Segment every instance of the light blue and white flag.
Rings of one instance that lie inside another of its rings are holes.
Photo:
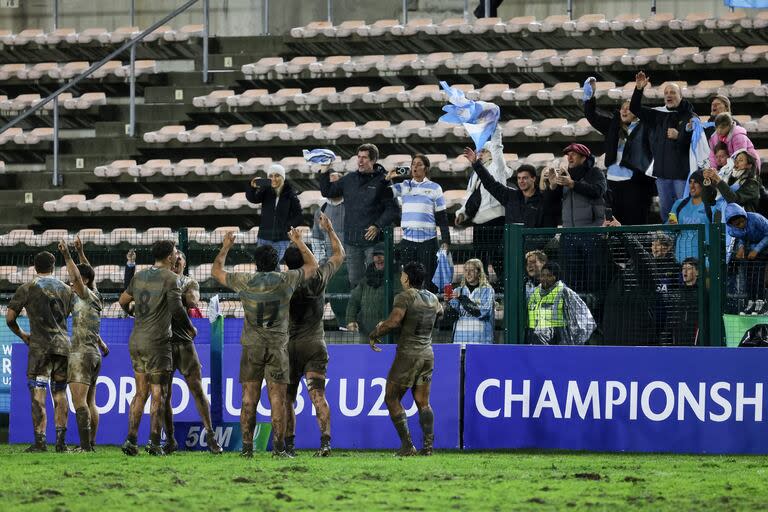
[[[768,0],[724,0],[724,5],[728,7],[737,8],[768,8]]]
[[[453,263],[451,255],[444,248],[437,251],[437,265],[432,280],[433,284],[441,291],[447,284],[451,284],[453,280]],[[447,296],[445,300],[450,300]]]
[[[704,128],[711,123],[702,123],[698,117],[691,118],[692,131],[692,135],[689,152],[689,169],[688,180],[690,180],[691,175],[699,169],[703,169],[711,167],[711,162],[709,162],[710,150]],[[684,197],[689,196],[689,190],[686,185],[685,190]]]
[[[330,164],[334,162],[336,158],[336,156],[334,152],[328,149],[314,149],[312,150],[303,150],[303,155],[306,161],[315,164]]]
[[[478,151],[482,149],[484,144],[488,141],[496,129],[500,116],[500,110],[498,106],[492,103],[481,101],[475,101],[467,99],[463,91],[449,86],[447,82],[441,81],[440,85],[447,94],[450,104],[443,107],[445,114],[440,117],[439,121],[454,124],[462,124],[474,142]]]

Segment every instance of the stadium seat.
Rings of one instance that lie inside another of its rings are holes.
[[[427,18],[421,18],[410,20],[404,25],[395,25],[389,28],[390,33],[395,36],[411,36],[421,32],[425,32],[427,27],[433,26],[432,20]]]
[[[86,228],[80,230],[77,234],[83,244],[90,243],[97,245],[103,245],[104,243],[105,236],[101,228]]]
[[[716,17],[712,17],[704,20],[704,26],[709,29],[716,30],[716,29],[723,30],[731,29],[735,26],[740,24],[741,20],[746,19],[746,14],[742,11],[735,11],[733,12],[725,12]]]
[[[336,93],[336,87],[316,87],[306,93],[301,93],[294,95],[292,99],[296,105],[315,105],[327,100],[329,96]]]
[[[482,101],[493,102],[501,98],[504,91],[509,90],[509,85],[505,83],[488,83],[481,88],[473,91],[467,94],[468,99],[478,99]]]
[[[16,77],[22,80],[38,80],[47,75],[50,70],[59,68],[59,64],[52,62],[33,64],[31,67],[24,67],[16,71]]]
[[[653,61],[655,61],[658,56],[664,54],[664,50],[662,48],[654,47],[652,48],[643,48],[639,50],[633,55],[625,55],[621,60],[622,64],[630,66],[644,66]]]
[[[269,94],[267,89],[249,89],[238,95],[227,97],[225,101],[227,105],[232,106],[247,107],[259,102],[261,97]]]
[[[266,124],[260,127],[255,127],[245,132],[245,138],[250,141],[267,141],[272,139],[278,137],[281,131],[288,129],[288,125],[284,123],[269,123],[271,124]]]
[[[235,235],[239,235],[240,231],[239,227],[235,226],[223,226],[215,228],[209,235],[208,243],[217,245],[222,243],[224,235],[229,232],[235,233]]]
[[[528,31],[535,33],[545,33],[552,32],[563,27],[564,22],[570,21],[568,15],[551,15],[541,21],[533,21],[528,24]]]
[[[380,61],[375,65],[377,69],[382,72],[394,72],[401,71],[406,67],[413,67],[413,64],[419,60],[419,56],[416,54],[400,54],[398,55],[390,56],[388,59]]]
[[[445,66],[446,62],[452,59],[455,55],[451,52],[437,52],[428,54],[426,56],[411,63],[411,67],[416,70],[420,70],[424,69],[429,70],[435,70],[441,66]]]
[[[237,172],[233,173],[231,170],[237,168],[239,172],[240,164],[236,158],[218,158],[206,164],[202,167],[202,175],[200,172],[201,168],[197,167],[193,172],[198,175],[213,176],[219,175],[226,171],[232,174],[237,174]]]
[[[223,197],[216,199],[213,203],[214,208],[218,210],[235,210],[247,206],[257,207],[259,206],[248,202],[246,198],[245,192],[239,192],[227,197]]]
[[[312,207],[320,207],[325,203],[325,199],[322,195],[319,190],[309,190],[307,191],[301,192],[298,196],[302,209],[308,209]]]
[[[139,244],[139,239],[135,228],[117,228],[112,230],[109,234],[105,234],[104,243],[111,246],[118,245],[121,243],[126,242],[130,244]]]
[[[500,27],[504,31],[505,27],[500,17],[490,17],[486,18],[477,19],[473,24],[468,24],[466,23],[458,26],[459,32],[466,34],[474,34],[478,35],[490,32],[496,32],[497,27]]]
[[[170,167],[172,164],[170,160],[166,159],[153,159],[139,165],[133,165],[128,168],[128,174],[135,177],[149,177],[158,173],[162,173],[163,169]]]
[[[536,92],[536,97],[541,100],[546,101],[559,101],[572,95],[573,91],[580,88],[580,84],[576,82],[560,82],[551,88],[542,89]]]
[[[544,89],[545,87],[543,83],[523,83],[514,90],[510,89],[502,93],[502,98],[508,101],[526,101],[537,95],[538,91]]]
[[[119,194],[99,194],[92,199],[79,202],[77,205],[77,210],[84,212],[94,212],[101,211],[107,208],[109,208],[112,203],[121,199]]]
[[[215,142],[232,142],[244,137],[245,133],[252,128],[252,124],[235,124],[215,132],[211,133],[210,139]]]
[[[763,29],[768,27],[768,11],[762,10],[756,13],[754,17],[748,17],[742,18],[739,22],[742,27],[749,29]],[[762,157],[760,161],[763,161]]]
[[[0,81],[5,81],[11,79],[9,78],[18,77],[18,72],[24,72],[26,69],[26,64],[5,64],[0,66]]]
[[[555,118],[551,119],[545,119],[539,123],[530,125],[523,130],[526,135],[532,137],[548,137],[556,133],[562,133],[563,128],[568,125],[568,120],[563,118]]]
[[[192,38],[202,37],[204,33],[204,25],[200,24],[191,24],[180,27],[180,29],[167,31],[163,34],[163,38],[167,41],[186,41]]]
[[[200,108],[207,107],[216,107],[227,102],[228,98],[235,96],[234,90],[216,90],[207,95],[194,97],[193,100],[193,105]]]
[[[539,49],[533,51],[526,55],[515,59],[515,64],[519,67],[538,67],[550,61],[550,59],[558,55],[557,50],[551,49]]]
[[[290,157],[285,157],[278,162],[281,165],[288,171],[292,170],[296,170],[302,173],[310,173],[310,164],[302,157],[292,156],[288,156]]]
[[[593,55],[593,50],[590,48],[581,48],[579,49],[572,49],[563,54],[559,54],[551,57],[549,60],[550,64],[557,67],[568,67],[575,66],[586,61],[586,58]]]
[[[241,174],[246,175],[252,175],[258,172],[266,172],[266,168],[268,168],[272,163],[272,159],[264,157],[253,157],[243,163],[240,170]]]
[[[242,73],[247,76],[254,75],[262,76],[274,71],[275,66],[284,62],[283,57],[265,57],[254,63],[243,65],[241,68]]]
[[[322,33],[327,37],[332,37],[343,38],[351,36],[354,33],[356,33],[357,29],[367,26],[364,20],[347,20],[336,26],[329,28],[323,29]]]
[[[205,192],[193,197],[183,199],[178,202],[178,207],[183,210],[192,211],[196,211],[203,210],[214,205],[215,201],[222,198],[222,194],[218,192]]]
[[[66,36],[66,41],[70,44],[87,44],[97,40],[105,34],[109,34],[108,30],[104,28],[88,28],[79,33]]]
[[[592,54],[585,57],[584,62],[589,66],[609,66],[621,60],[621,58],[629,53],[628,48],[608,48],[597,54]]]
[[[405,120],[397,125],[388,127],[383,129],[382,133],[385,137],[394,138],[405,138],[418,133],[419,128],[422,128],[426,126],[426,122],[423,120]]]
[[[143,140],[148,143],[165,143],[177,137],[181,133],[185,131],[185,127],[182,125],[171,125],[160,128],[160,130],[148,132],[143,135]]]
[[[418,85],[412,89],[400,91],[396,95],[397,100],[404,103],[413,103],[422,101],[426,98],[430,98],[434,93],[439,92],[440,88],[438,85],[432,84],[427,84],[423,85]]]
[[[108,164],[94,168],[94,174],[99,177],[116,177],[125,172],[129,172],[129,169],[137,166],[136,160],[117,160]]]
[[[0,282],[6,282],[12,284],[17,284],[19,280],[19,277],[16,265],[4,265],[0,267]],[[0,245],[6,245],[1,242],[0,240]]]
[[[718,93],[719,90],[725,86],[724,80],[704,80],[695,85],[691,85],[681,92],[684,97],[704,98],[708,98]]]
[[[364,124],[351,129],[347,132],[347,136],[352,139],[361,139],[366,140],[383,134],[385,129],[389,129],[392,124],[388,121],[369,121]]]
[[[284,88],[273,94],[263,95],[258,98],[259,103],[265,106],[280,106],[284,105],[296,95],[298,94],[302,94],[301,88]]]
[[[104,44],[119,44],[138,35],[142,31],[137,27],[119,27],[111,32],[106,32],[97,36],[98,41]]]
[[[399,20],[395,19],[384,19],[382,20],[378,20],[371,25],[365,25],[358,27],[355,31],[360,37],[378,37],[390,31],[391,28],[399,24]]]
[[[563,30],[567,32],[587,32],[598,27],[601,22],[605,22],[606,18],[604,14],[584,14],[576,20],[568,20],[562,23]]]
[[[327,97],[327,102],[334,104],[349,104],[362,98],[362,96],[370,91],[369,87],[365,86],[351,86],[342,91],[331,94]]]
[[[754,94],[758,96],[766,96],[766,87],[757,79],[741,79],[743,80],[738,80],[728,87],[729,95],[732,98],[736,98],[745,96],[749,94]]]
[[[0,107],[4,110],[23,110],[28,108],[41,100],[40,94],[21,94],[12,99],[6,98],[4,102],[0,102]]]
[[[188,198],[188,194],[184,193],[167,193],[165,195],[148,200],[144,204],[144,208],[150,211],[168,211],[179,206],[180,202]]]
[[[452,132],[455,125],[438,121],[438,122],[419,128],[417,132],[420,137],[425,138],[439,139]]]
[[[457,53],[451,58],[447,60],[444,64],[447,68],[455,70],[466,70],[476,65],[485,68],[491,67],[491,64],[488,52],[482,51],[475,51],[473,52],[469,52]]]
[[[355,122],[351,121],[338,121],[332,123],[324,128],[317,129],[313,132],[313,136],[315,139],[326,140],[335,140],[345,135],[348,131],[356,126]]]
[[[40,45],[48,45],[52,46],[60,43],[66,41],[67,36],[76,36],[76,31],[72,28],[58,28],[49,33],[45,33],[35,36],[34,41]]]
[[[375,68],[381,63],[383,63],[388,57],[384,55],[367,55],[355,58],[351,61],[346,63],[341,67],[348,73],[363,73]]]
[[[8,142],[13,141],[16,136],[23,134],[23,130],[17,127],[13,127],[8,129],[4,132],[0,134],[0,146]]]
[[[29,229],[14,229],[1,237],[0,238],[0,245],[10,247],[19,244],[24,244],[30,246],[34,246],[35,244],[36,236],[33,230]],[[49,212],[53,210],[45,210]]]
[[[72,238],[66,229],[50,229],[44,231],[31,240],[33,245],[40,247],[44,247],[50,245],[56,245],[59,241],[63,239],[70,243]]]
[[[671,13],[656,13],[645,19],[641,18],[634,21],[633,25],[636,30],[658,30],[662,28],[668,27],[670,22],[675,16]]]
[[[322,61],[309,63],[308,67],[309,71],[314,74],[332,74],[337,72],[346,63],[351,61],[352,57],[348,55],[336,55],[334,56],[330,56]]]
[[[154,198],[153,194],[145,193],[139,193],[130,195],[126,198],[113,202],[110,206],[111,209],[115,211],[124,211],[126,212],[135,211],[139,208],[144,206],[147,201],[155,199]]]
[[[44,37],[45,35],[44,31],[40,29],[26,29],[14,35],[12,39],[5,43],[14,46],[23,46],[35,41],[37,37]]]
[[[597,28],[600,30],[605,31],[622,32],[624,29],[633,25],[635,21],[640,20],[640,14],[621,14],[610,20],[605,19],[597,23]]]
[[[311,56],[298,56],[287,62],[278,63],[274,67],[274,72],[280,75],[293,75],[298,74],[307,69],[310,63],[317,62],[317,57]]]
[[[53,140],[54,132],[53,128],[45,127],[38,128],[35,128],[28,132],[24,132],[15,136],[13,140],[17,144],[21,144],[32,145],[37,144],[43,141],[49,141]]]
[[[733,52],[728,56],[730,61],[732,62],[753,63],[765,57],[768,52],[768,45],[752,45],[754,46],[749,46],[740,52]]]
[[[586,119],[583,118],[574,123],[569,123],[560,129],[560,133],[567,137],[581,137],[585,136],[594,131],[596,131]]]
[[[660,54],[656,57],[656,61],[660,64],[665,65],[679,65],[691,60],[695,60],[695,57],[700,51],[698,47],[677,47],[672,52]]]
[[[444,190],[444,197],[446,205],[446,208],[450,209],[454,207],[459,207],[462,203],[464,199],[466,194],[466,190]]]
[[[311,38],[323,33],[324,30],[333,28],[332,22],[325,20],[313,21],[304,26],[292,28],[289,33],[292,38]]]
[[[77,99],[72,97],[72,93],[65,92],[60,94],[58,98],[60,107],[67,108],[67,103],[73,101],[75,102],[75,106],[77,106]],[[54,102],[52,101],[45,104],[42,108],[46,111],[53,111]],[[40,101],[35,101],[32,105],[36,105]],[[97,93],[91,93],[94,94],[99,94]]]
[[[176,138],[179,142],[186,143],[198,143],[206,139],[210,139],[211,135],[221,130],[220,127],[216,125],[209,124],[207,125],[199,125],[190,130],[181,131],[177,133]]]
[[[46,201],[43,205],[44,210],[48,212],[65,212],[76,207],[79,202],[86,200],[86,196],[81,194],[67,194],[56,200],[50,201]]]
[[[715,46],[704,52],[697,53],[693,55],[692,60],[698,64],[715,64],[727,59],[729,55],[736,53],[736,47],[732,46]]]
[[[146,36],[143,40],[143,42],[147,43],[159,40],[159,39],[163,39],[165,34],[173,30],[173,28],[169,25],[162,25]]]
[[[502,127],[503,131],[503,135],[507,137],[513,137],[524,132],[525,128],[529,126],[532,126],[533,122],[531,119],[514,119],[503,123]]]
[[[461,32],[462,27],[467,27],[464,29],[470,33],[472,25],[465,22],[464,18],[453,17],[444,19],[440,23],[427,25],[424,27],[423,32],[430,35],[446,35],[457,32]],[[467,33],[466,31],[461,33]]]
[[[703,25],[706,20],[712,18],[712,14],[708,13],[696,12],[698,13],[689,13],[682,19],[670,19],[668,25],[671,30],[692,30]]]
[[[398,94],[406,92],[404,86],[400,85],[394,85],[390,86],[385,86],[378,90],[367,93],[362,96],[362,101],[371,104],[384,103],[392,99],[397,98]]]
[[[136,60],[134,64],[134,75],[139,76],[145,74],[154,74],[158,72],[158,65],[156,60]],[[117,77],[130,77],[130,64],[124,66],[115,68],[114,73]]]
[[[101,106],[107,104],[106,94],[103,92],[92,92],[88,93],[85,93],[78,97],[73,97],[63,100],[64,108],[71,110],[83,110],[91,108],[95,106]],[[61,103],[64,94],[61,94],[59,98]]]
[[[105,78],[110,75],[115,75],[117,69],[122,68],[122,61],[109,61],[100,68],[91,73],[88,78],[97,79]]]

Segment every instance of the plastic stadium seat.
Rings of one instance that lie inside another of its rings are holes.
[[[462,203],[466,194],[466,190],[444,190],[444,197],[446,205],[446,208],[451,208],[460,206]]]
[[[397,93],[396,98],[399,101],[405,103],[413,103],[422,101],[426,98],[431,98],[432,94],[439,91],[440,87],[434,84],[428,84],[424,85],[418,85],[412,89],[402,91]]]
[[[127,242],[133,244],[137,244],[139,240],[135,228],[117,228],[108,233],[104,233],[104,245],[118,245],[123,242]]]
[[[342,38],[349,37],[359,29],[366,26],[365,20],[349,20],[343,22],[339,25],[335,26],[330,29],[324,29],[322,34],[328,37],[333,37]]]
[[[669,26],[670,21],[674,19],[674,13],[657,13],[645,19],[639,19],[635,21],[633,25],[636,30],[657,30]]]
[[[12,31],[4,29],[0,29],[0,44],[8,45],[12,45],[13,37],[14,35]]]
[[[16,284],[19,280],[17,268],[15,265],[5,265],[0,267],[0,282],[7,282],[12,284]]]
[[[454,17],[452,18],[447,18],[437,24],[426,25],[423,30],[426,34],[433,35],[446,35],[458,32],[467,33],[471,33],[471,29],[472,25],[468,24],[463,18]],[[465,28],[466,32],[462,31],[461,28]]]
[[[298,196],[302,209],[308,209],[314,206],[319,207],[323,205],[326,200],[319,191],[315,190],[309,190],[307,191],[301,192]]]
[[[283,88],[275,93],[261,96],[258,98],[259,103],[265,106],[279,106],[284,105],[296,95],[298,94],[302,94],[301,88]]]
[[[288,129],[288,125],[284,123],[272,123],[270,124],[266,124],[260,127],[255,127],[249,130],[245,134],[245,138],[250,141],[267,141],[272,139],[278,137],[281,131]]]
[[[5,64],[0,66],[0,80],[4,81],[14,77],[18,77],[18,72],[24,72],[27,68],[27,64]]]
[[[732,46],[717,46],[709,49],[708,51],[699,53],[693,55],[693,61],[700,64],[704,63],[709,64],[715,64],[728,59],[729,55],[737,52],[736,47]]]
[[[568,15],[550,15],[541,22],[537,21],[530,22],[528,25],[528,31],[536,33],[541,33],[552,32],[563,27],[564,22],[570,21]]]
[[[29,132],[25,132],[14,137],[14,143],[19,144],[33,145],[45,141],[49,141],[53,140],[54,132],[53,128],[42,127],[40,128],[35,128]]]
[[[413,64],[419,60],[419,56],[416,54],[398,54],[391,57],[376,64],[376,68],[380,71],[385,72],[391,72],[400,71],[406,67],[413,67]]]
[[[283,75],[287,75],[298,74],[308,68],[310,63],[317,62],[317,58],[313,56],[298,56],[289,61],[277,64],[273,67],[276,74]]]
[[[356,126],[355,122],[351,121],[338,121],[332,123],[324,128],[321,128],[313,133],[313,137],[317,139],[335,140],[347,134],[349,130]]]
[[[502,32],[505,31],[505,26],[500,17],[489,17],[487,18],[482,18],[478,19],[472,24],[463,24],[458,27],[460,32],[466,34],[484,34],[490,32],[496,32],[497,27],[501,28]]]
[[[105,92],[91,92],[89,93],[85,93],[76,98],[69,98],[64,101],[64,108],[72,110],[74,109],[83,110],[91,108],[95,106],[101,106],[106,105],[107,101]],[[60,94],[60,103],[62,98],[63,94]]]
[[[455,125],[438,121],[438,122],[419,128],[417,132],[419,137],[437,139],[443,138],[446,134],[451,134]]]
[[[389,31],[392,35],[399,36],[411,36],[421,32],[425,32],[427,28],[433,25],[432,20],[427,18],[423,18],[410,20],[404,25],[397,25],[390,27]]]
[[[689,13],[684,19],[673,19],[669,21],[669,28],[672,30],[691,30],[703,25],[706,20],[712,18],[711,13],[705,13],[699,12],[697,13]]]
[[[245,133],[252,128],[252,124],[236,124],[219,130],[210,134],[211,141],[218,142],[232,142],[244,137]]]
[[[318,104],[327,100],[327,98],[333,94],[336,94],[336,87],[316,87],[306,93],[302,93],[295,95],[292,99],[297,105]]]
[[[606,31],[612,31],[619,32],[624,30],[624,29],[633,25],[635,21],[640,20],[640,14],[621,14],[610,20],[603,20],[597,23],[597,27],[599,30]]]
[[[475,90],[472,94],[468,94],[471,98],[474,97],[482,101],[492,102],[501,98],[503,92],[509,89],[509,85],[505,83],[488,83],[481,88]]]
[[[664,49],[656,47],[654,48],[644,48],[639,50],[631,59],[631,65],[638,66],[644,66],[653,61],[655,61],[658,56],[664,54]],[[626,65],[627,63],[623,57],[622,63]]]
[[[93,268],[97,285],[108,282],[112,283],[123,284],[124,272],[124,268],[118,265],[100,265]]]
[[[146,43],[155,41],[163,38],[166,33],[171,31],[174,29],[169,25],[162,25],[146,36],[142,41]]]
[[[392,126],[383,130],[383,136],[391,138],[405,138],[409,136],[417,134],[419,129],[426,126],[426,122],[423,120],[405,120],[395,126]]]
[[[754,94],[758,96],[766,96],[765,88],[759,79],[744,79],[742,80],[738,80],[728,87],[729,97],[733,98],[742,97],[750,94]]]
[[[87,28],[81,32],[76,35],[76,39],[73,40],[71,37],[67,36],[67,42],[71,44],[87,44],[98,39],[101,35],[103,37],[104,34],[109,34],[108,30],[104,28]]]
[[[195,127],[191,130],[186,130],[178,133],[176,138],[179,142],[186,143],[197,143],[210,138],[213,133],[220,131],[220,126],[209,124],[207,125],[200,125]]]
[[[502,98],[509,101],[526,101],[536,96],[537,92],[545,88],[544,83],[525,83],[512,90],[508,90],[502,93]]]
[[[690,86],[683,91],[683,96],[686,97],[692,96],[695,98],[708,98],[718,93],[719,89],[725,86],[724,80],[702,80],[698,84]]]
[[[505,50],[495,54],[491,59],[490,57],[489,63],[491,68],[503,68],[518,61],[518,59],[523,58],[523,52],[519,50]]]
[[[521,57],[515,60],[515,64],[519,67],[537,67],[549,62],[552,57],[556,57],[558,54],[556,50],[552,49],[539,49],[529,53],[526,57]]]
[[[94,170],[94,174],[99,177],[115,177],[120,176],[123,172],[128,172],[131,167],[136,167],[137,164],[135,160],[116,160],[107,165],[97,166]]]
[[[100,194],[92,199],[79,202],[77,205],[77,210],[84,212],[95,212],[103,210],[110,207],[112,203],[121,199],[119,194]]]
[[[376,104],[377,103],[384,103],[392,99],[397,98],[398,94],[406,91],[403,85],[393,85],[391,86],[385,86],[378,90],[366,94],[362,96],[362,101],[366,103]]]
[[[572,95],[573,91],[580,88],[581,84],[574,82],[560,82],[551,88],[543,89],[537,91],[536,96],[539,99],[545,101],[559,101]]]
[[[588,32],[594,28],[598,28],[599,24],[606,21],[606,18],[604,14],[585,14],[578,18],[578,20],[571,20],[565,21],[562,25],[563,30],[567,32]]]
[[[310,164],[302,157],[294,156],[288,156],[290,157],[285,157],[277,162],[285,168],[287,172],[294,170],[304,173],[309,172],[309,168]]]
[[[219,175],[226,171],[232,174],[237,174],[232,172],[232,168],[238,168],[239,171],[240,164],[236,158],[218,158],[205,165],[202,169],[202,173],[200,172],[200,168],[195,169],[195,174],[209,176],[214,176]]]
[[[348,73],[362,73],[378,67],[379,63],[383,63],[390,57],[383,55],[367,55],[358,57],[352,59],[352,61],[346,63],[341,67]]]
[[[699,53],[699,47],[679,47],[670,52],[666,52],[656,57],[656,60],[659,64],[666,65],[670,64],[675,65],[679,65],[691,60],[694,60],[695,55]]]
[[[565,126],[561,128],[561,132],[564,136],[569,137],[581,137],[585,136],[594,131],[595,131],[586,119],[583,118],[574,123],[570,123]]]
[[[6,100],[5,104],[3,105],[4,109],[11,110],[23,110],[28,108],[41,100],[40,94],[22,94],[17,96],[11,100]]]
[[[297,125],[280,131],[278,135],[280,139],[286,141],[297,140],[304,140],[311,137],[315,130],[321,128],[321,123],[317,122],[311,122],[307,123],[301,123]]]
[[[165,176],[185,176],[191,173],[194,173],[199,175],[204,172],[205,163],[203,159],[184,159],[168,167],[164,167],[161,171],[161,174]]]
[[[471,164],[463,155],[459,155],[451,161],[450,168],[450,172],[457,173],[463,173],[470,169],[471,169]]]
[[[74,28],[60,28],[48,33],[35,37],[35,43],[42,45],[56,45],[67,40],[67,37],[78,37]]]
[[[283,57],[264,57],[254,63],[246,64],[241,67],[241,71],[246,75],[265,75],[274,70],[276,65],[284,63]]]
[[[77,62],[70,62],[61,67],[50,69],[47,75],[54,79],[61,79],[63,80],[72,78],[80,74],[85,71],[90,67],[90,63],[86,61],[79,61]]]
[[[143,140],[148,143],[165,143],[177,137],[181,133],[185,131],[185,127],[182,125],[171,125],[160,128],[160,130],[148,132],[143,135]]]
[[[97,38],[102,44],[117,44],[125,42],[127,40],[132,38],[140,33],[142,31],[137,27],[119,27],[112,32],[100,34]]]
[[[216,107],[227,102],[228,97],[236,96],[234,90],[216,90],[207,95],[194,97],[193,100],[193,105],[196,107]]]
[[[33,245],[40,247],[42,247],[53,244],[58,244],[59,241],[63,239],[69,242],[72,238],[66,229],[49,229],[37,236],[32,241]]]
[[[762,29],[768,27],[768,10],[762,10],[757,12],[753,18],[744,18],[740,20],[740,24],[745,28],[756,29]],[[761,156],[761,161],[766,161],[762,158]]]
[[[491,66],[488,53],[484,51],[477,51],[473,52],[456,53],[453,58],[447,60],[444,64],[447,68],[455,70],[466,70],[476,65],[486,68]]]
[[[171,30],[164,33],[163,38],[167,41],[185,41],[191,38],[202,37],[204,32],[204,26],[201,24],[189,24],[191,25],[186,25],[175,31]]]
[[[493,29],[495,33],[518,33],[524,30],[527,30],[530,24],[536,22],[536,18],[533,16],[518,16],[510,19],[505,23],[495,25]]]
[[[525,128],[533,125],[533,121],[530,119],[514,119],[506,122],[502,124],[503,135],[506,137],[513,137],[519,134],[524,132]]]
[[[223,240],[224,235],[229,232],[234,232],[237,236],[240,232],[239,227],[235,226],[222,226],[214,229],[210,234],[209,239],[209,243],[214,244],[220,244]]]
[[[188,194],[184,193],[169,193],[162,196],[146,201],[144,206],[147,210],[154,211],[167,211],[179,206],[180,202],[189,198]]]
[[[399,25],[399,20],[395,19],[384,19],[382,20],[378,20],[371,25],[365,25],[357,28],[355,31],[360,37],[378,37],[389,31],[393,27]]]
[[[245,194],[245,192],[239,192],[229,197],[223,197],[216,199],[213,203],[214,208],[218,210],[229,210],[238,209],[246,205],[247,201]]]
[[[329,95],[326,100],[330,103],[335,104],[345,104],[352,103],[362,98],[362,96],[370,91],[369,87],[365,86],[351,86],[339,92]]]
[[[565,66],[567,67],[574,66],[586,61],[586,58],[593,55],[593,50],[590,48],[581,48],[579,49],[574,49],[570,50],[564,54],[561,54],[551,57],[549,61],[552,66]]]
[[[352,139],[361,139],[366,140],[383,134],[385,130],[391,128],[391,123],[388,121],[380,121],[376,120],[374,121],[369,121],[363,125],[355,126],[357,127],[351,129],[347,132],[347,136]]]
[[[568,120],[563,118],[555,118],[551,119],[545,119],[538,123],[525,128],[524,131],[525,135],[532,137],[548,137],[556,133],[562,133],[562,131],[568,124]]]
[[[56,200],[50,201],[46,201],[43,206],[45,211],[50,212],[65,212],[76,207],[79,202],[86,200],[85,195],[79,194],[67,194]]]
[[[15,74],[18,79],[25,80],[38,80],[44,76],[47,76],[50,70],[59,68],[59,64],[52,62],[33,64],[30,68],[25,66],[22,68],[17,70]]]
[[[135,76],[139,76],[145,74],[153,74],[157,73],[158,65],[156,60],[135,60]],[[130,64],[114,69],[115,76],[120,77],[130,77]]]
[[[328,57],[322,61],[310,63],[308,66],[309,71],[314,74],[331,74],[337,72],[345,64],[352,61],[352,57],[348,55],[337,55]]]
[[[739,24],[742,20],[746,18],[746,14],[742,11],[736,11],[732,12],[726,12],[721,14],[717,17],[714,17],[704,20],[704,27],[711,29],[721,29],[719,30],[729,29]]]
[[[23,131],[21,128],[13,127],[0,134],[0,146],[8,142],[13,141],[16,136],[23,135]]]
[[[222,198],[222,194],[218,192],[204,192],[197,196],[184,199],[178,202],[179,209],[190,211],[196,211],[203,210],[214,205],[215,200]]]
[[[19,244],[25,244],[29,246],[35,245],[36,237],[33,230],[27,229],[16,229],[11,231],[0,239],[0,245],[7,246],[13,246]],[[45,210],[49,212],[53,210]]]
[[[411,64],[411,68],[418,70],[424,69],[429,70],[433,70],[445,65],[447,61],[453,59],[454,54],[450,52],[437,52],[428,54],[422,59],[418,59]]]
[[[227,105],[232,106],[247,107],[259,102],[260,98],[269,94],[267,89],[249,89],[238,95],[231,96],[225,99]]]
[[[35,41],[37,37],[44,37],[45,35],[44,31],[40,29],[25,29],[15,35],[10,43],[7,43],[16,46],[22,46]]]
[[[302,27],[296,27],[291,29],[290,32],[291,37],[296,38],[309,38],[314,37],[321,33],[326,29],[333,29],[333,24],[329,21],[323,20],[321,21],[313,21]]]
[[[439,168],[440,164],[448,161],[446,154],[429,154],[426,155],[430,162],[430,168]]]
[[[60,94],[58,98],[60,107],[67,108],[67,102],[73,100],[71,93],[65,92]],[[54,106],[54,102],[52,101],[45,104],[42,108],[47,111],[52,111]],[[35,101],[32,105],[36,105],[40,101]]]
[[[735,52],[729,55],[729,61],[734,62],[752,63],[760,59],[764,58],[768,52],[768,45],[752,45],[754,46],[749,46],[740,52]]]
[[[109,61],[89,75],[89,78],[97,79],[104,78],[110,75],[115,75],[116,71],[123,66],[121,61]]]
[[[271,158],[261,157],[253,157],[243,163],[240,170],[241,174],[246,175],[252,175],[258,172],[266,172],[266,170],[273,162]]]
[[[110,207],[113,211],[135,211],[139,208],[144,206],[146,202],[154,199],[153,194],[145,193],[139,193],[131,195],[126,198],[113,202]]]

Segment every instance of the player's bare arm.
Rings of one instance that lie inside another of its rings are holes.
[[[84,252],[83,244],[79,236],[76,236],[74,242],[74,246],[78,255],[78,262],[85,265],[92,266],[86,256]]]
[[[119,297],[118,302],[121,307],[128,315],[133,316],[133,304],[134,298],[128,293],[124,291]]]
[[[288,234],[289,238],[296,246],[302,255],[304,265],[301,268],[304,274],[304,279],[310,279],[315,273],[319,267],[316,259],[312,252],[308,248],[304,242],[299,231],[295,228],[291,228]]]
[[[19,326],[17,321],[18,313],[14,310],[9,308],[6,313],[6,323],[9,329],[26,344],[29,345],[30,341],[30,334],[26,332]]]
[[[380,338],[390,331],[400,326],[407,310],[400,308],[393,308],[393,309],[388,318],[383,321],[379,322],[369,335],[369,344],[373,350],[378,352],[382,350],[375,344],[380,340]]]
[[[176,281],[173,282],[177,284],[167,292],[167,296],[170,312],[174,322],[175,322],[194,338],[197,334],[197,330],[193,325],[182,302],[182,296],[181,291]]]
[[[86,299],[88,295],[87,290],[80,273],[72,258],[66,241],[62,239],[58,244],[58,248],[64,259],[73,290],[82,299]],[[83,258],[79,258],[82,264]],[[79,241],[79,238],[75,239]],[[81,245],[81,251],[82,249],[82,243]]]
[[[346,255],[343,245],[334,229],[333,225],[329,218],[322,212],[319,219],[319,224],[321,228],[328,233],[330,239],[332,251],[332,256],[328,259],[333,264],[335,268],[339,268],[345,259]]]
[[[233,232],[227,232],[224,236],[221,249],[220,250],[213,262],[211,272],[212,277],[219,283],[226,286],[227,282],[227,273],[224,269],[227,255],[229,251],[235,243],[235,236]]]

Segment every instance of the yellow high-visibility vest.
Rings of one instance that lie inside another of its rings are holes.
[[[529,300],[528,305],[528,327],[531,329],[543,329],[550,328],[565,327],[563,295],[564,284],[559,281],[549,292],[542,296],[540,286],[536,287]]]

